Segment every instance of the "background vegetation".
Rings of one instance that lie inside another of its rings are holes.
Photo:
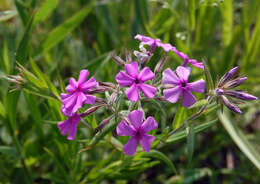
[[[242,86],[250,93],[260,97],[260,35],[260,4],[258,0],[120,0],[100,0],[96,1],[76,0],[71,1],[61,0],[0,0],[0,183],[157,183],[260,183],[260,155],[260,120],[259,101],[241,105],[244,114],[240,116],[225,111],[223,115],[218,110],[218,106],[214,103],[195,123],[190,134],[186,135],[185,129],[179,131],[164,142],[159,143],[160,135],[164,135],[174,125],[182,123],[186,116],[198,110],[196,106],[188,111],[172,104],[148,102],[144,107],[146,113],[154,115],[159,125],[157,140],[153,146],[153,150],[149,153],[140,152],[134,157],[125,157],[120,149],[120,144],[127,140],[113,137],[111,131],[98,141],[90,150],[78,153],[82,149],[86,148],[96,133],[80,124],[76,141],[69,141],[60,134],[56,124],[65,118],[60,112],[61,103],[53,97],[63,91],[69,77],[78,75],[80,70],[86,68],[100,81],[108,81],[115,82],[115,75],[121,68],[110,59],[112,51],[124,57],[125,47],[131,51],[138,48],[138,42],[133,39],[137,33],[159,38],[174,45],[180,50],[199,60],[207,59],[214,80],[235,65],[240,65],[240,74],[247,76],[249,80]],[[28,70],[27,76],[35,86],[31,89],[11,91],[10,85],[6,79],[8,74],[17,74],[17,61]],[[99,123],[109,115],[109,111],[100,111],[88,117],[84,120],[95,129]],[[174,55],[170,53],[166,67],[174,68],[183,62]],[[149,65],[153,68],[163,52],[158,50]],[[203,74],[200,69],[193,69],[193,79],[200,78]]]

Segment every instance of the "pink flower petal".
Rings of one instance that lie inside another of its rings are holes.
[[[78,123],[80,120],[80,116],[78,114],[74,114],[73,116],[66,120],[62,122],[59,122],[58,125],[57,125],[60,130],[62,134],[62,135],[66,135],[67,131],[68,132],[68,136],[67,139],[69,140],[73,140],[75,137],[76,132]]]
[[[191,69],[187,67],[187,68],[182,66],[178,66],[176,70],[176,72],[179,77],[179,79],[181,79],[185,81],[186,82],[187,82],[191,71]]]
[[[135,137],[131,137],[128,142],[127,142],[123,148],[125,154],[129,155],[130,156],[134,156],[135,153],[137,148],[138,142],[138,141]]]
[[[182,104],[183,106],[188,108],[189,107],[195,103],[196,102],[196,98],[194,96],[190,91],[184,90],[183,91],[183,95]]]
[[[143,132],[145,132],[145,133],[155,129],[158,128],[158,125],[154,118],[150,116],[150,117],[147,118],[141,126]]]
[[[142,82],[149,80],[154,79],[155,75],[150,69],[149,67],[144,67],[141,71],[139,75],[138,76],[139,80],[144,81]]]
[[[125,64],[125,69],[128,75],[129,75],[134,78],[137,78],[138,74],[138,64],[136,61],[129,64]]]
[[[68,93],[72,93],[77,90],[76,89],[76,88],[69,84],[70,85],[65,86],[67,87],[65,88]]]
[[[137,34],[135,37],[135,39],[137,39],[143,43],[149,45],[150,47],[153,43],[154,44],[155,41],[156,40],[147,36],[142,36],[144,35]]]
[[[67,99],[66,98],[70,97],[71,94],[62,93],[60,94],[61,100]]]
[[[166,84],[179,84],[180,79],[179,79],[173,71],[169,68],[167,68],[163,73],[163,83]]]
[[[128,117],[129,120],[136,130],[142,125],[143,115],[143,111],[137,110],[135,110],[131,112]]]
[[[135,134],[135,130],[130,126],[123,120],[117,125],[117,126],[116,130],[118,135],[121,136],[134,136]]]
[[[168,43],[166,44],[160,42],[156,44],[158,45],[156,46],[162,47],[163,48],[165,52],[170,52],[168,51],[172,50],[173,46],[172,45]]]
[[[139,99],[139,95],[138,88],[135,83],[133,84],[132,84],[130,88],[126,91],[126,94],[129,100],[132,101],[138,101]]]
[[[94,87],[98,86],[98,84],[94,77],[91,77],[88,81],[80,85],[80,88],[82,92],[86,92],[85,91]]]
[[[149,134],[144,134],[141,140],[140,139],[140,144],[144,150],[146,152],[150,152],[150,148],[152,143],[154,140],[154,136],[148,135]]]
[[[187,84],[192,92],[203,93],[205,90],[205,81],[201,79],[200,80],[190,83]]]
[[[77,89],[78,85],[77,81],[73,78],[70,78],[69,80],[69,84],[75,89]]]
[[[72,94],[67,98],[62,100],[62,102],[65,106],[65,108],[69,108],[73,106],[75,105],[73,104],[75,104],[77,99],[77,95],[74,93]]]
[[[191,60],[190,58],[189,63],[198,68],[200,68],[204,69],[204,64],[201,62],[197,62],[196,60],[192,59]]]
[[[176,103],[178,101],[182,91],[182,89],[178,86],[175,87],[170,89],[166,89],[163,91],[164,95],[164,96],[166,99],[168,101],[172,103]]]
[[[84,102],[82,103],[87,104],[85,103],[92,105],[94,104],[96,100],[96,96],[92,95],[85,95],[86,98]]]
[[[85,97],[84,93],[80,92],[77,94],[77,100],[73,108],[72,112],[74,113],[78,111],[78,109],[80,109],[81,108],[83,103],[86,99],[86,95]]]
[[[122,86],[131,86],[133,83],[135,79],[129,75],[124,72],[120,71],[116,76],[116,80],[119,85]]]
[[[151,98],[155,96],[156,92],[156,88],[150,85],[142,83],[143,84],[138,84],[139,89],[141,90],[144,95],[148,98]]]
[[[60,122],[57,124],[57,125],[60,130],[62,135],[66,135],[67,131],[69,130],[69,126],[67,126],[67,120],[64,121]]]
[[[78,84],[79,86],[83,84],[85,81],[86,83],[86,80],[89,74],[88,70],[81,70],[80,73],[78,80]]]

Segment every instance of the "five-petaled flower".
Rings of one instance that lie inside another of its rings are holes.
[[[151,145],[155,137],[146,133],[157,128],[158,127],[157,123],[153,117],[148,117],[143,123],[143,111],[138,110],[134,110],[129,114],[128,118],[130,122],[129,124],[126,120],[122,120],[117,126],[116,130],[118,135],[121,136],[132,136],[129,140],[125,145],[123,149],[125,154],[132,156],[135,154],[137,147],[139,141],[141,143],[140,144],[144,150],[144,151],[149,152],[150,150]]]
[[[236,90],[232,89],[240,85],[247,80],[247,77],[238,77],[234,79],[233,79],[235,75],[238,70],[238,67],[235,67],[230,70],[222,77],[217,85],[217,88],[215,89],[215,93],[222,103],[232,111],[239,114],[242,114],[242,112],[238,106],[237,105],[236,99],[248,101],[251,100],[257,100],[258,98],[241,90]],[[228,97],[232,97],[230,99],[226,98]]]
[[[186,68],[182,66],[178,66],[176,70],[176,74],[169,68],[164,71],[163,74],[163,84],[167,85],[170,88],[163,91],[166,100],[172,103],[176,103],[182,94],[182,105],[188,108],[196,102],[196,99],[191,92],[203,93],[205,89],[205,80],[201,79],[195,82],[189,83],[188,84],[188,80],[191,70],[190,68]]]
[[[81,70],[79,77],[77,82],[74,78],[70,78],[69,83],[69,84],[66,88],[66,92],[67,90],[68,94],[64,93],[61,93],[61,96],[62,106],[61,110],[63,114],[69,117],[73,115],[77,112],[77,110],[81,108],[83,104],[89,104],[93,105],[95,103],[96,97],[88,94],[88,90],[98,85],[98,84],[94,78],[92,76],[87,82],[86,80],[89,74],[88,70]]]
[[[126,72],[120,71],[116,76],[116,80],[119,85],[125,87],[130,87],[126,92],[127,98],[131,101],[138,101],[139,99],[139,90],[141,90],[144,95],[149,98],[151,98],[155,96],[156,92],[156,88],[150,85],[144,83],[144,82],[149,80],[154,79],[155,75],[150,69],[149,67],[144,67],[138,74],[138,64],[137,62],[133,62],[125,65],[125,68]]]
[[[60,130],[62,134],[62,135],[66,135],[68,133],[67,139],[70,140],[74,140],[77,129],[77,126],[81,118],[80,117],[76,112],[73,116],[69,117],[70,118],[66,120],[58,123],[58,127]]]

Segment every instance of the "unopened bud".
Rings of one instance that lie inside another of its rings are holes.
[[[131,63],[132,62],[132,58],[131,54],[127,49],[126,51],[126,61],[127,63]]]
[[[115,101],[117,97],[118,93],[117,95],[117,92],[113,92],[110,97],[108,101],[108,105],[112,105]]]
[[[116,85],[110,82],[99,82],[100,87],[101,86],[108,87],[115,89],[116,87]]]
[[[224,75],[220,80],[218,85],[219,87],[223,86],[226,82],[232,79],[236,73],[238,69],[238,67],[235,67],[233,68]]]
[[[162,58],[161,59],[157,64],[154,71],[155,74],[160,73],[167,59],[167,57],[165,56]]]
[[[103,98],[99,98],[97,97],[95,102],[102,103],[106,103],[104,99]]]
[[[239,114],[242,114],[242,112],[237,105],[234,104],[228,100],[228,98],[223,95],[221,95],[220,98],[224,105],[232,111]]]
[[[112,55],[112,57],[114,60],[115,61],[120,65],[124,67],[125,63],[125,61],[118,56],[114,55]]]
[[[80,117],[84,117],[92,113],[105,106],[107,105],[105,104],[100,105],[94,106],[88,109],[84,112],[80,114]]]
[[[107,125],[114,116],[115,115],[112,115],[102,121],[99,125],[98,124],[97,130],[100,131]]]
[[[258,98],[254,96],[243,91],[233,90],[227,90],[223,93],[226,95],[230,96],[234,98],[237,98],[243,100],[257,100]]]
[[[247,80],[247,77],[240,77],[238,78],[237,78],[231,81],[229,81],[223,85],[223,88],[227,89],[231,89],[236,87],[240,85],[245,81]]]
[[[99,86],[95,88],[88,91],[89,94],[98,93],[102,93],[110,89],[108,87],[100,86]]]

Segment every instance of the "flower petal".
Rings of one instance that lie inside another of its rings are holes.
[[[135,131],[131,126],[126,123],[126,121],[122,120],[117,126],[116,130],[118,135],[121,136],[133,136],[135,135]]]
[[[150,116],[150,117],[147,118],[141,126],[143,132],[145,132],[145,133],[155,129],[158,128],[158,125],[154,118]]]
[[[116,76],[116,80],[119,85],[122,86],[131,86],[135,79],[129,75],[124,72],[120,71]]]
[[[196,62],[198,61],[194,59],[190,59],[188,62],[194,66],[198,68],[200,68],[204,69],[204,65],[203,62]]]
[[[179,77],[179,79],[181,79],[185,81],[186,82],[187,82],[191,71],[191,69],[187,67],[179,66],[178,66],[176,70],[176,72]]]
[[[66,135],[67,131],[69,130],[69,126],[67,126],[68,121],[67,123],[67,121],[69,120],[64,120],[66,121],[59,122],[57,125],[60,130],[62,135]]]
[[[77,82],[74,78],[70,78],[69,80],[69,84],[75,89],[78,87],[78,83]]]
[[[134,78],[137,78],[138,74],[138,64],[135,60],[135,62],[133,62],[129,64],[125,64],[125,69],[127,74]]]
[[[199,80],[191,83],[189,83],[187,84],[192,92],[203,93],[205,90],[205,81],[202,79]]]
[[[194,96],[190,91],[184,90],[183,91],[183,95],[182,104],[183,106],[188,108],[189,107],[195,103],[196,102],[196,98]]]
[[[72,93],[77,90],[76,89],[76,88],[69,84],[70,85],[65,86],[67,87],[65,88],[68,93]]]
[[[150,150],[151,145],[154,140],[154,136],[148,135],[149,134],[144,134],[141,140],[140,139],[140,144],[144,150],[145,152],[149,152]]]
[[[138,79],[144,82],[145,81],[149,80],[154,79],[155,75],[150,69],[149,67],[144,67],[141,71],[138,76]]]
[[[137,148],[138,140],[137,141],[136,137],[131,137],[133,138],[130,138],[128,142],[124,145],[123,149],[125,154],[129,155],[130,156],[134,156],[135,153]]]
[[[87,104],[85,103],[92,105],[94,104],[96,100],[96,96],[92,95],[85,95],[86,98],[84,102],[82,103]]]
[[[154,87],[150,85],[142,83],[143,84],[138,84],[139,89],[143,92],[142,93],[148,98],[151,98],[155,96],[156,92],[157,89]]]
[[[98,83],[94,77],[92,77],[86,82],[81,84],[80,87],[81,91],[84,92],[87,90],[92,88],[98,86]]]
[[[78,111],[78,109],[80,109],[81,108],[83,103],[86,99],[86,96],[83,94],[85,93],[79,92],[77,96],[77,100],[73,108],[72,112],[74,113]]]
[[[137,39],[143,43],[149,45],[150,47],[153,43],[154,44],[155,39],[151,38],[147,36],[142,36],[144,35],[137,34],[135,37],[135,39]]]
[[[136,130],[140,128],[139,127],[142,125],[143,115],[143,111],[139,110],[135,110],[131,112],[128,117],[129,120]]]
[[[164,96],[166,99],[168,101],[172,103],[176,103],[178,101],[182,91],[182,89],[178,86],[175,87],[170,89],[166,89],[163,91],[164,95]]]
[[[75,104],[77,99],[77,95],[74,93],[72,94],[65,99],[62,100],[63,105],[65,105],[65,108],[69,108],[73,106],[75,105],[73,104]]]
[[[138,88],[135,83],[133,84],[132,84],[130,88],[126,91],[126,94],[129,100],[132,101],[138,101],[139,99],[139,93]]]
[[[165,52],[170,52],[168,51],[172,50],[173,46],[172,45],[168,43],[166,44],[159,42],[157,42],[157,46],[162,47],[163,48]]]
[[[62,122],[59,122],[58,125],[57,125],[60,130],[62,134],[62,135],[66,135],[67,132],[69,132],[69,134],[67,138],[67,139],[72,140],[74,139],[78,123],[80,120],[80,116],[78,114],[74,114],[73,116],[66,120]]]
[[[224,105],[232,111],[239,114],[242,114],[242,112],[238,106],[230,101],[226,96],[222,95],[220,95],[220,99]]]
[[[173,71],[169,68],[167,68],[163,73],[163,83],[166,84],[179,84],[180,79],[179,79]]]
[[[81,69],[80,74],[78,78],[78,85],[80,85],[84,83],[85,81],[86,83],[86,80],[89,74],[88,70],[82,70]]]

